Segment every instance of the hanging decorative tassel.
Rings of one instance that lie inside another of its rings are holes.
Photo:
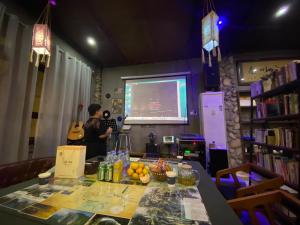
[[[212,67],[212,64],[210,52],[209,53],[209,67]]]
[[[47,58],[47,62],[46,67],[49,68],[50,64],[50,54]]]
[[[202,49],[202,63],[205,64],[205,54],[203,48]]]
[[[220,48],[218,46],[218,62],[221,62],[222,60]]]
[[[33,50],[31,50],[30,57],[30,61],[32,64],[33,60]]]
[[[45,57],[46,57],[44,53],[41,60],[41,62],[45,62]]]
[[[213,48],[212,53],[213,53],[213,57],[214,57],[218,56],[216,55],[217,53],[216,52],[216,48]]]
[[[39,65],[40,56],[41,55],[37,54],[35,65],[35,67],[38,67]]]

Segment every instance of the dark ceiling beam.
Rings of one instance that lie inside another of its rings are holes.
[[[148,45],[147,51],[146,49],[144,50],[148,53],[145,59],[144,58],[142,63],[146,63],[150,61],[152,61],[157,58],[157,49],[155,49],[155,45],[153,39],[151,29],[151,25],[149,22],[151,18],[153,15],[149,12],[147,4],[148,3],[150,2],[146,1],[140,1],[139,6],[139,17],[142,18],[142,17],[145,18],[141,21],[140,21],[142,25],[142,29],[143,33],[142,34],[145,40],[146,44],[147,47]]]
[[[93,5],[91,4],[91,0],[87,0],[88,10],[89,8],[90,13],[92,16],[96,26],[97,30],[102,31],[111,42],[114,47],[116,48],[125,64],[126,64],[130,61],[129,60],[124,53],[118,42],[116,41],[109,28],[103,23],[102,19],[98,16],[100,12],[96,12],[97,8]]]

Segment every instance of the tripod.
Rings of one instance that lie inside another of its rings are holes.
[[[126,116],[122,118],[122,122],[118,128],[118,130],[115,134],[115,151],[117,152],[120,150],[128,151],[130,153],[132,149],[131,146],[131,141],[130,130],[131,128],[129,127],[128,129],[124,129],[124,122],[127,116]],[[125,147],[124,145],[125,143]]]

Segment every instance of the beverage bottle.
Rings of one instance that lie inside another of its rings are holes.
[[[122,160],[118,160],[114,162],[113,167],[113,182],[117,182],[116,183],[121,181],[122,177],[123,165]]]

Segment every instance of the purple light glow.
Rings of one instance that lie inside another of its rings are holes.
[[[56,0],[49,0],[50,5],[55,6],[56,6]]]
[[[226,25],[227,27],[228,22],[226,17],[221,15],[220,17],[219,15],[219,21],[218,19],[217,25],[219,28],[219,30],[222,30]]]

